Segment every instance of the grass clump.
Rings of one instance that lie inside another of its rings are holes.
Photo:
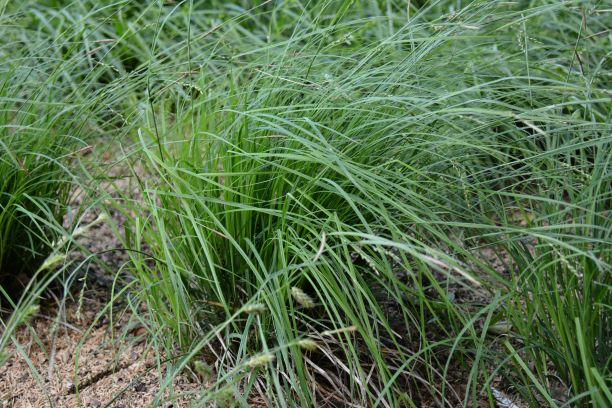
[[[0,192],[0,285],[7,305],[12,309],[25,286],[33,290],[28,281],[36,272],[48,269],[44,263],[60,255],[69,239],[83,231],[75,228],[80,222],[81,208],[70,207],[71,198],[79,184],[80,160],[95,148],[90,143],[94,136],[113,127],[113,121],[109,121],[107,111],[118,95],[104,95],[101,91],[101,78],[109,67],[92,64],[91,55],[81,49],[83,34],[76,18],[68,13],[61,13],[48,2],[29,4],[25,2],[13,2],[0,5],[0,23],[5,27],[0,45]],[[73,233],[66,232],[66,227],[74,229]]]
[[[584,75],[573,67],[576,38],[546,44],[555,28],[547,25],[541,37],[533,29],[550,16],[581,28],[578,9],[555,4],[523,9],[475,2],[454,13],[432,18],[435,9],[426,7],[407,21],[403,9],[390,4],[390,14],[364,4],[351,11],[347,2],[321,2],[292,15],[287,5],[245,11],[220,25],[210,46],[186,40],[191,65],[198,64],[201,71],[188,85],[202,91],[185,95],[180,87],[167,89],[152,104],[155,115],[174,119],[139,130],[141,155],[148,178],[139,181],[145,209],[129,228],[128,245],[142,254],[146,242],[153,256],[135,255],[132,261],[155,320],[170,332],[184,349],[207,331],[202,320],[223,322],[226,338],[240,337],[233,359],[274,348],[278,357],[261,381],[277,405],[292,400],[312,404],[320,399],[326,384],[339,388],[339,398],[364,403],[410,404],[401,391],[412,386],[425,387],[433,398],[452,405],[455,397],[446,381],[451,360],[473,365],[464,402],[487,391],[477,387],[486,371],[503,359],[536,361],[536,369],[498,367],[533,404],[550,400],[549,364],[578,398],[605,403],[605,373],[608,362],[593,357],[606,349],[606,277],[609,272],[607,220],[609,149],[606,95],[595,54],[589,57],[593,68],[589,91],[585,93]],[[570,312],[557,317],[575,327],[586,307],[567,273],[590,257],[598,265],[588,279],[599,290],[586,290],[602,308],[588,314],[590,328],[597,328],[599,339],[582,343],[584,354],[565,353],[574,339],[558,344],[560,325],[545,321],[551,310]],[[274,17],[293,18],[291,34],[269,31],[268,38],[289,37],[245,49],[236,40],[235,33],[252,24],[255,31],[274,25]],[[318,335],[337,332],[331,350],[317,361],[302,354],[297,342],[305,335]],[[498,348],[480,334],[505,321],[512,320],[511,338],[527,346]],[[226,71],[210,78],[208,47],[228,47],[238,56],[220,62]],[[490,294],[490,303],[458,304],[450,300],[459,287]],[[234,312],[250,302],[265,304],[269,312],[237,321]],[[504,272],[497,270],[478,253],[484,245],[506,260]],[[347,368],[323,380],[311,373],[320,364],[341,364]],[[570,212],[589,207],[583,228],[568,222]],[[583,374],[594,369],[591,383],[566,375],[568,364]],[[559,294],[533,302],[536,293],[552,293],[552,284]],[[562,308],[561,299],[573,299],[574,311]],[[534,331],[542,331],[542,337],[532,342]],[[311,381],[321,382],[321,388],[312,390]],[[582,245],[594,249],[587,257]]]
[[[0,133],[0,192],[0,280],[5,283],[18,278],[20,274],[28,275],[39,267],[41,262],[51,250],[51,244],[61,233],[61,224],[71,187],[71,176],[67,166],[84,144],[70,131],[70,125],[64,121],[70,113],[61,108],[50,107],[46,101],[37,100],[36,89],[29,90],[23,85],[28,83],[27,73],[22,70],[12,70],[4,74],[4,80],[0,89]]]
[[[22,202],[6,218],[31,240],[48,234],[35,221],[61,220],[69,187],[67,167],[85,129],[111,135],[122,157],[91,171],[90,192],[105,199],[111,213],[122,212],[125,248],[130,255],[129,269],[140,288],[130,296],[147,303],[146,315],[158,335],[152,340],[174,364],[157,397],[160,404],[173,375],[192,364],[198,376],[215,379],[213,388],[203,391],[196,405],[232,397],[245,406],[259,396],[272,406],[358,405],[363,406],[456,406],[494,403],[500,391],[491,384],[500,374],[530,406],[610,405],[610,335],[609,322],[611,254],[610,185],[611,156],[607,13],[598,2],[408,2],[325,0],[308,2],[123,2],[96,8],[93,1],[49,1],[29,14],[25,7],[9,6],[25,31],[37,31],[39,44],[28,48],[27,55],[51,55],[44,83],[31,97],[25,68],[18,86],[4,85],[4,145],[9,152],[3,199]],[[101,191],[99,181],[116,182],[103,173],[113,166],[127,168],[135,190]],[[203,362],[208,347],[216,351],[214,368]],[[14,110],[12,98],[25,92]],[[41,165],[37,177],[24,176]]]

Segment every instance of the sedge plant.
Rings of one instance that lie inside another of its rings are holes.
[[[173,376],[190,366],[209,377],[213,370],[202,362],[206,348],[215,349],[214,388],[202,392],[196,405],[233,397],[243,406],[263,397],[272,406],[355,405],[366,406],[476,405],[484,400],[495,404],[493,380],[500,373],[529,405],[609,405],[610,148],[609,37],[602,2],[370,1],[328,0],[301,2],[118,2],[101,8],[89,1],[56,1],[36,5],[36,13],[27,14],[28,2],[7,8],[29,29],[62,45],[36,48],[71,66],[61,65],[51,84],[63,84],[56,92],[43,94],[50,104],[77,100],[83,112],[96,111],[93,130],[113,137],[121,156],[92,170],[88,191],[125,216],[121,231],[138,289],[133,295],[147,304],[146,316],[157,334],[153,341],[176,363],[161,386],[158,404]],[[72,121],[27,122],[19,130],[71,135]],[[106,173],[115,166],[131,179],[131,190],[101,191],[100,181],[115,183]],[[456,371],[468,373],[457,390]],[[45,105],[23,103],[34,112]]]

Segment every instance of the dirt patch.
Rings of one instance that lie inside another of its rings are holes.
[[[44,305],[28,324],[18,329],[14,336],[15,340],[8,348],[9,359],[0,369],[0,407],[42,407],[46,406],[67,407],[151,407],[158,396],[166,365],[159,361],[159,355],[153,350],[147,349],[145,338],[147,332],[143,327],[133,324],[127,313],[111,323],[107,318],[96,319],[97,314],[107,303],[102,289],[98,287],[85,291],[82,298],[54,305],[50,304]],[[196,377],[178,375],[162,398],[169,401],[158,405],[178,407],[188,406],[189,392],[205,387]]]
[[[40,309],[13,334],[13,340],[3,352],[9,357],[0,368],[0,407],[109,407],[118,408],[159,406],[164,407],[186,407],[195,391],[206,386],[195,376],[179,375],[172,381],[164,392],[160,392],[160,385],[165,379],[168,367],[159,352],[147,345],[147,330],[134,319],[123,298],[113,302],[113,313],[101,313],[111,303],[111,290],[117,293],[128,276],[121,269],[129,259],[107,221],[90,227],[78,239],[69,256],[73,275],[70,293],[64,295],[59,287],[50,288],[39,302]],[[90,225],[100,214],[91,209],[80,216],[79,226]],[[78,188],[74,191],[71,207],[78,208],[86,198],[84,192]],[[123,219],[119,213],[111,213],[114,222],[121,228]],[[129,184],[127,179],[118,177],[117,186],[126,189]],[[66,226],[74,224],[73,214],[69,210],[65,220]]]

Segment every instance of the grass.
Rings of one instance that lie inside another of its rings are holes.
[[[130,256],[129,269],[139,288],[130,295],[149,306],[141,318],[148,324],[160,353],[176,357],[159,393],[159,403],[173,376],[188,368],[211,375],[203,360],[209,347],[219,349],[211,387],[198,396],[196,406],[231,397],[246,406],[260,389],[273,407],[355,403],[360,406],[474,405],[494,399],[491,385],[499,374],[530,406],[610,405],[610,369],[611,163],[608,12],[602,2],[424,2],[323,0],[308,2],[152,2],[145,4],[125,0],[102,8],[89,1],[27,3],[5,7],[3,19],[18,22],[11,32],[15,42],[26,32],[38,34],[25,53],[48,60],[50,80],[58,90],[44,92],[27,106],[20,129],[57,140],[59,149],[42,162],[64,177],[52,185],[49,167],[41,167],[42,181],[22,176],[22,185],[57,198],[57,184],[64,187],[63,203],[71,187],[58,162],[82,164],[76,181],[111,212],[123,213],[126,221],[120,233]],[[110,163],[72,159],[66,141],[105,134],[117,155]],[[106,175],[113,168],[126,169],[134,189],[103,190],[100,183],[116,181]],[[64,207],[47,208],[33,219],[56,225]],[[5,121],[14,121],[11,97],[6,96]],[[26,152],[37,152],[49,142],[36,145],[19,145]],[[74,136],[76,117],[88,124]],[[14,187],[2,197],[18,198]],[[25,88],[29,80],[11,81]],[[457,371],[463,380],[457,389]]]
[[[2,175],[0,201],[0,250],[1,280],[6,284],[23,274],[27,275],[36,270],[51,250],[51,243],[61,234],[61,221],[66,209],[67,199],[72,188],[70,165],[78,151],[85,144],[69,130],[73,123],[69,118],[75,109],[60,103],[54,106],[43,86],[35,83],[39,80],[31,67],[5,65],[0,88],[0,120],[1,128],[0,151],[0,171]]]

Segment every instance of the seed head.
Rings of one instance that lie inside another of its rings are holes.
[[[358,330],[357,326],[353,325],[351,325],[351,326],[339,328],[339,329],[332,330],[328,330],[321,332],[322,337],[323,336],[332,336],[338,334],[349,332],[354,332]]]
[[[193,363],[194,370],[195,370],[197,374],[204,378],[210,378],[212,374],[212,370],[210,366],[206,363],[202,361],[198,360]]]
[[[226,402],[234,399],[234,393],[230,387],[226,386],[221,389],[214,394],[214,400],[215,400],[219,403],[224,403]]]
[[[41,272],[43,270],[51,269],[53,268],[62,262],[66,259],[66,255],[62,254],[52,254],[44,261],[40,268]]]
[[[265,313],[267,309],[265,304],[260,303],[256,303],[244,307],[242,312],[249,314],[261,314]]]
[[[318,348],[318,344],[314,340],[308,339],[302,339],[298,341],[298,345],[303,349],[310,351],[314,351]]]
[[[24,314],[24,318],[27,319],[33,316],[39,312],[40,308],[41,307],[37,304],[32,304],[25,309]]]
[[[270,363],[275,361],[276,356],[270,353],[264,353],[257,356],[253,357],[244,364],[249,368],[254,368],[264,366]]]
[[[293,297],[297,303],[306,308],[311,308],[315,307],[315,303],[312,298],[301,289],[297,287],[292,287],[291,291]]]
[[[509,334],[510,333],[512,329],[512,325],[508,322],[504,321],[501,321],[488,327],[488,332],[499,335]]]

